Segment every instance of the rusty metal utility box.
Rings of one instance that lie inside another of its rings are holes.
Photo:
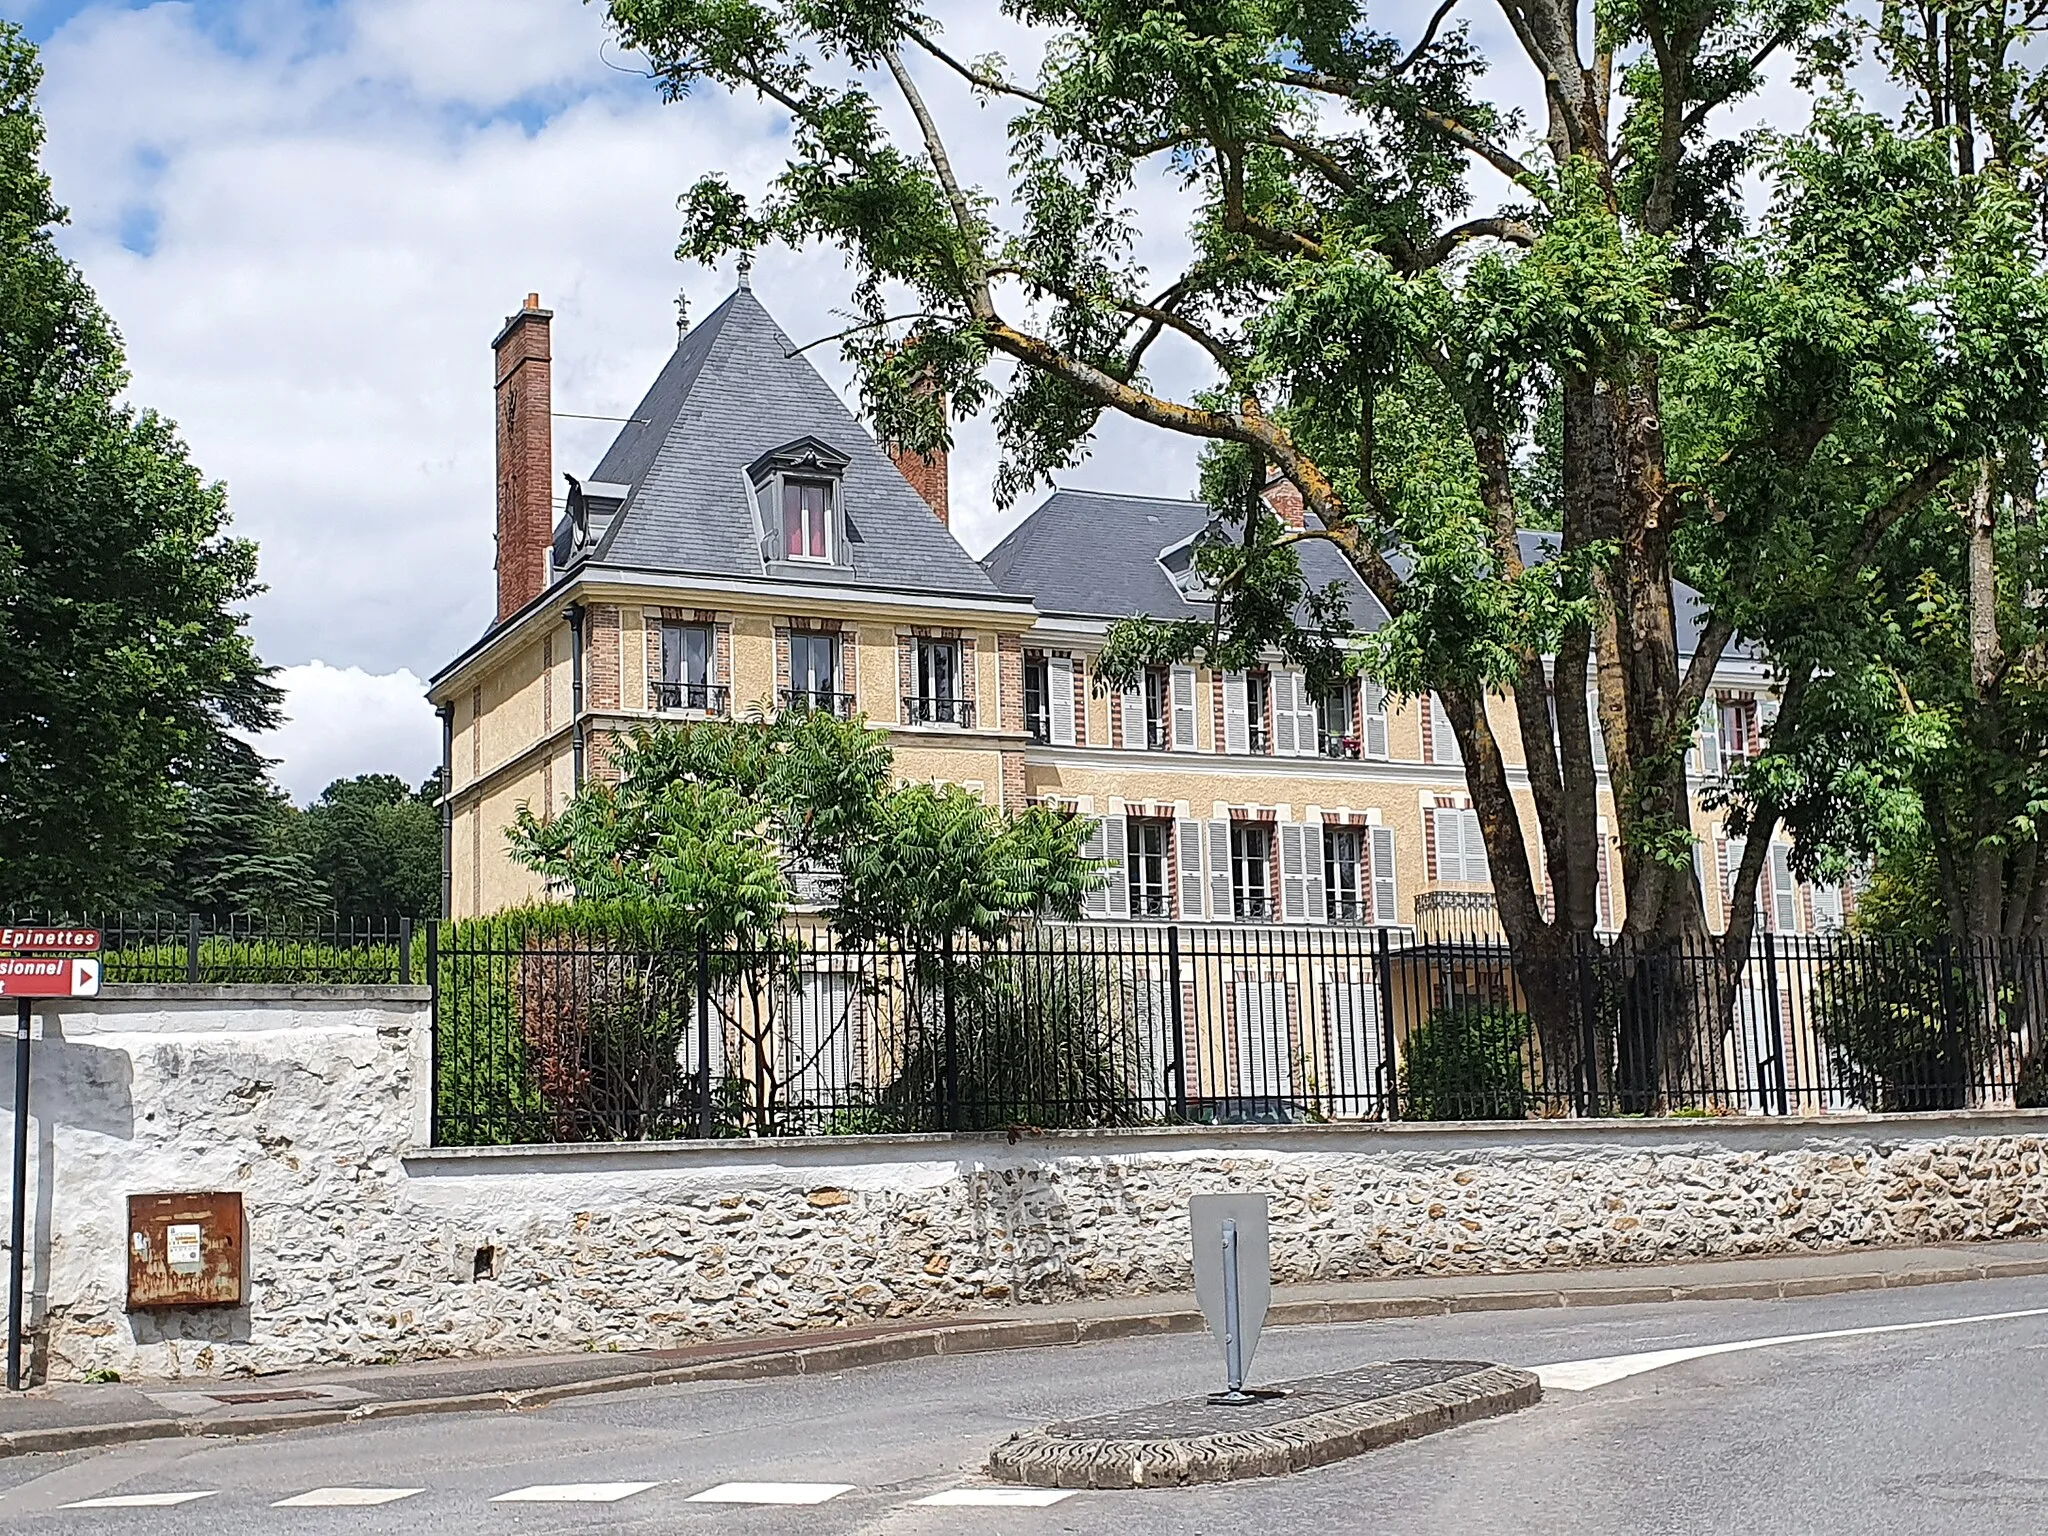
[[[131,1195],[128,1200],[128,1311],[178,1307],[239,1305],[245,1300],[245,1253],[243,1204],[239,1192]]]

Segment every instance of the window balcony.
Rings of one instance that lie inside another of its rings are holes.
[[[1272,750],[1270,732],[1264,723],[1249,723],[1247,736],[1248,750],[1251,754],[1264,755],[1270,754]]]
[[[1050,745],[1050,716],[1040,711],[1039,713],[1027,713],[1026,724],[1030,741],[1035,745]]]
[[[654,684],[657,709],[664,712],[692,712],[724,716],[728,709],[729,690],[724,686],[663,681]]]
[[[1504,942],[1505,938],[1493,893],[1489,891],[1452,890],[1432,890],[1417,895],[1415,905],[1417,937],[1426,942],[1466,941]]]
[[[1166,723],[1161,719],[1147,718],[1144,745],[1147,750],[1158,751],[1167,750],[1169,745]]]
[[[1236,920],[1252,922],[1268,922],[1275,920],[1276,914],[1273,901],[1267,893],[1260,891],[1240,891],[1233,893],[1233,913]]]
[[[957,698],[904,696],[902,701],[904,723],[916,725],[951,725],[967,729],[974,726],[974,703],[970,700]]]
[[[849,693],[786,687],[778,690],[779,707],[786,711],[817,712],[829,714],[841,719],[850,719],[856,712],[855,696]]]
[[[1331,894],[1326,899],[1326,917],[1329,922],[1336,923],[1366,924],[1371,922],[1372,916],[1369,903],[1359,897],[1350,897]]]
[[[1169,919],[1174,915],[1171,898],[1164,892],[1132,889],[1130,893],[1130,904],[1131,916],[1135,919]]]
[[[1337,735],[1326,732],[1319,732],[1319,750],[1323,757],[1342,760],[1358,760],[1362,757],[1360,737],[1354,735]]]

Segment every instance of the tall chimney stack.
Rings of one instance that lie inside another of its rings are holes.
[[[552,527],[551,311],[541,308],[537,292],[528,294],[523,309],[509,317],[495,341],[497,616],[501,622],[538,596],[546,586]]]
[[[891,458],[910,485],[926,501],[942,524],[949,524],[949,471],[947,450],[939,449],[928,454],[906,449],[901,444],[889,443],[888,448]],[[928,380],[918,387],[920,393],[935,391],[936,384]],[[946,409],[943,398],[940,409]]]
[[[1284,523],[1293,528],[1304,528],[1306,524],[1304,499],[1298,487],[1277,472],[1273,472],[1262,494],[1267,505]]]

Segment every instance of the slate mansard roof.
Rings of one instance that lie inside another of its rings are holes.
[[[588,479],[630,488],[580,571],[599,578],[607,570],[743,579],[775,578],[869,590],[948,594],[1000,601],[1003,595],[920,496],[748,289],[741,288],[685,336]],[[808,437],[847,457],[840,490],[849,537],[847,564],[790,567],[764,561],[746,471],[764,456]]]
[[[1041,612],[1053,616],[1114,619],[1140,614],[1163,619],[1213,616],[1213,604],[1189,600],[1177,587],[1159,557],[1196,536],[1214,516],[1205,502],[1062,489],[1055,492],[983,558],[983,566],[1005,592],[1033,598]],[[1339,580],[1350,590],[1350,616],[1358,630],[1373,631],[1385,622],[1386,614],[1337,552],[1324,543],[1310,542],[1300,548],[1304,574],[1316,588]]]
[[[1112,620],[1135,615],[1166,619],[1212,616],[1212,604],[1190,601],[1175,585],[1159,556],[1200,532],[1214,515],[1205,502],[1061,489],[1056,491],[983,558],[983,566],[1002,591],[1031,598],[1046,616]],[[1316,588],[1340,581],[1350,592],[1350,617],[1359,632],[1373,632],[1386,622],[1386,612],[1339,553],[1326,543],[1311,541],[1300,546],[1303,572]],[[1704,605],[1696,591],[1675,583],[1677,631],[1681,654],[1690,654],[1698,637]],[[1556,554],[1557,535],[1525,531],[1518,536],[1525,564],[1540,564]]]

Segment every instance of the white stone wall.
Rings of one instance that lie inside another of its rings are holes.
[[[649,1346],[844,1322],[1189,1287],[1185,1199],[1197,1191],[1270,1190],[1276,1280],[1285,1283],[1963,1240],[2048,1233],[2048,1117],[2028,1114],[1719,1121],[1536,1122],[1506,1126],[1280,1127],[1001,1137],[906,1137],[592,1148],[431,1151],[424,1129],[425,994],[387,989],[160,991],[62,1005],[36,1046],[31,1109],[38,1343],[50,1376],[219,1374],[423,1356]],[[238,1310],[125,1314],[125,1197],[134,1192],[240,1189],[248,1212],[250,1304]]]

